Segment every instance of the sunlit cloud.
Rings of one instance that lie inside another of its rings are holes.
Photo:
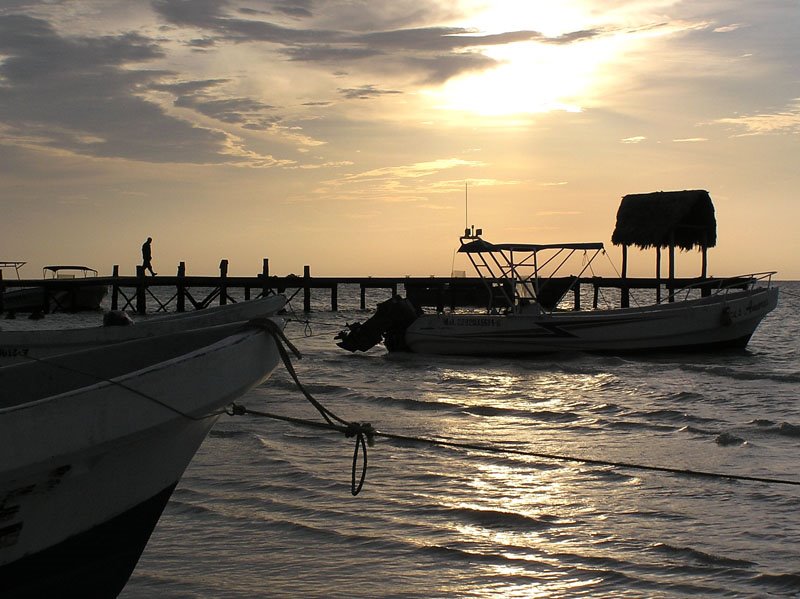
[[[346,99],[371,99],[380,97],[386,95],[391,95],[400,94],[403,92],[396,90],[391,90],[379,89],[372,85],[366,85],[356,88],[341,88],[337,91]]]
[[[699,137],[696,137],[692,138],[687,138],[673,139],[672,141],[676,143],[696,143],[708,141],[708,139],[707,138]]]
[[[746,130],[741,135],[792,134],[800,133],[800,98],[796,98],[787,106],[786,110],[772,113],[764,113],[719,119],[713,122],[720,124],[729,125]]]
[[[720,26],[713,29],[713,33],[728,33],[738,29],[743,25],[737,24],[732,24],[724,26]]]
[[[391,180],[426,177],[436,174],[443,171],[458,167],[470,167],[479,166],[483,163],[476,161],[469,161],[455,158],[451,158],[413,164],[375,169],[361,173],[349,175],[343,178],[341,182],[352,182],[370,180],[370,181],[391,179]]]
[[[642,142],[648,139],[644,136],[632,136],[634,137],[624,138],[620,141],[624,144],[637,144]]]

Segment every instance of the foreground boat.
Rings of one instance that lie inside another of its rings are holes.
[[[241,302],[195,311],[149,317],[140,321],[120,320],[125,326],[102,326],[57,330],[43,329],[8,331],[0,331],[0,366],[53,355],[158,335],[273,315],[284,307],[286,300],[282,294]]]
[[[236,323],[146,338],[0,368],[0,434],[4,448],[0,455],[0,597],[114,597],[122,590],[182,473],[225,406],[268,378],[280,360],[274,333],[284,325],[278,318],[248,323]]]
[[[666,280],[667,296],[661,301],[662,281],[659,277],[647,285],[656,291],[656,303],[641,307],[629,307],[629,283],[621,278],[621,306],[604,310],[580,310],[578,299],[573,310],[564,309],[563,298],[568,292],[576,290],[584,273],[604,250],[602,243],[526,244],[492,244],[481,238],[481,231],[467,230],[461,238],[459,252],[467,256],[486,287],[485,311],[424,314],[410,302],[396,297],[381,305],[375,316],[363,324],[355,323],[339,334],[339,346],[350,351],[365,351],[382,340],[389,350],[439,354],[505,356],[570,351],[622,353],[626,352],[711,349],[745,347],[762,319],[777,306],[778,289],[771,283],[772,271],[723,279],[710,279],[705,276],[705,252],[707,245],[703,245],[703,276],[687,287],[679,289]],[[641,205],[649,211],[666,206],[676,219],[675,228],[640,238],[633,234],[633,244],[660,246],[666,236],[672,254],[678,238],[691,246],[686,231],[700,234],[705,243],[716,236],[709,229],[715,222],[707,191],[689,191],[627,196],[622,203],[633,201],[636,209]],[[580,274],[564,277],[556,276],[574,255],[582,257]],[[632,213],[627,207],[618,214],[618,232],[622,216]],[[655,213],[659,223],[670,220]],[[593,277],[591,281],[598,289],[600,279]]]

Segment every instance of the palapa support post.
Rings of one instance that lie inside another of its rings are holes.
[[[118,310],[119,282],[118,284],[119,272],[119,265],[113,265],[112,270],[112,276],[113,280],[112,284],[111,303],[111,310]]]
[[[360,309],[365,311],[366,307],[366,289],[364,284],[360,284]]]
[[[707,279],[708,261],[707,250],[708,252],[708,235],[709,234],[705,233],[703,243],[701,247],[702,256],[701,273],[701,277],[704,281]],[[708,297],[711,293],[711,289],[704,284],[701,289],[701,297]]]
[[[176,312],[185,312],[186,288],[185,280],[186,274],[186,266],[184,261],[181,261],[178,266],[177,273],[177,277]]]
[[[334,283],[331,288],[331,311],[338,312],[338,284]]]
[[[574,296],[574,311],[581,311],[581,292],[580,283],[577,281],[573,290]]]
[[[629,292],[629,288],[627,285],[627,251],[628,247],[627,244],[623,244],[622,249],[622,270],[621,277],[622,279],[620,292],[621,294],[621,307],[626,308],[630,306]]]
[[[137,279],[136,288],[136,311],[138,315],[146,315],[146,291],[145,272],[143,266],[139,265],[136,268],[136,275]]]
[[[227,283],[228,263],[228,259],[222,259],[219,266],[220,270],[220,305],[227,305]]]
[[[661,247],[657,245],[656,250],[656,303],[661,303]]]
[[[5,289],[4,290],[3,276],[2,269],[0,269],[0,312],[1,314],[4,310],[3,301],[3,297]]]
[[[707,278],[708,259],[707,258],[707,249],[704,245],[702,248],[702,257],[701,276],[703,279]]]
[[[675,254],[674,233],[671,237],[669,248],[669,292],[668,301],[672,304],[675,300],[674,296],[675,294]]]
[[[311,301],[310,278],[310,266],[305,264],[304,268],[303,283],[303,298],[304,312],[309,313],[311,310]]]

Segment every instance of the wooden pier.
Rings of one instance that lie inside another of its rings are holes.
[[[195,310],[203,309],[213,304],[223,305],[237,301],[231,293],[248,300],[276,293],[285,293],[291,299],[302,293],[304,312],[310,312],[314,290],[328,292],[331,312],[339,310],[339,286],[344,285],[358,286],[360,290],[360,309],[365,310],[367,289],[386,289],[389,296],[397,295],[401,285],[407,297],[411,295],[418,305],[439,310],[465,306],[487,306],[487,289],[479,277],[373,277],[369,276],[339,277],[313,277],[309,266],[304,267],[303,275],[274,276],[269,274],[269,260],[264,258],[261,272],[255,276],[228,276],[228,260],[221,260],[218,275],[187,275],[184,261],[180,263],[174,276],[146,276],[142,268],[138,266],[136,276],[119,275],[119,267],[114,265],[111,276],[72,279],[4,280],[0,270],[0,311],[2,311],[2,292],[10,288],[37,287],[44,289],[42,312],[48,312],[55,292],[87,285],[106,284],[110,290],[110,306],[112,310],[132,310],[141,315],[149,312],[184,312],[189,307]],[[597,307],[602,289],[617,289],[624,302],[630,290],[641,289],[665,290],[668,295],[674,290],[691,285],[698,287],[703,295],[708,295],[724,281],[731,287],[732,279],[694,278],[657,281],[651,278],[622,278],[588,277],[579,279],[572,289],[574,310],[581,310],[581,290],[583,285],[590,285],[593,290],[593,306]],[[153,288],[173,288],[175,293],[165,299],[166,294],[154,294]],[[741,286],[745,286],[750,279],[741,279]]]

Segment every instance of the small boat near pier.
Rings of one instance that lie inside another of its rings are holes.
[[[89,280],[98,276],[97,270],[86,266],[76,265],[48,265],[43,268],[42,284],[16,289],[4,290],[0,298],[2,310],[10,313],[71,312],[99,310],[102,302],[108,292],[108,286],[103,283],[93,283]],[[0,267],[14,268],[19,280],[19,270],[26,262],[0,262]]]

